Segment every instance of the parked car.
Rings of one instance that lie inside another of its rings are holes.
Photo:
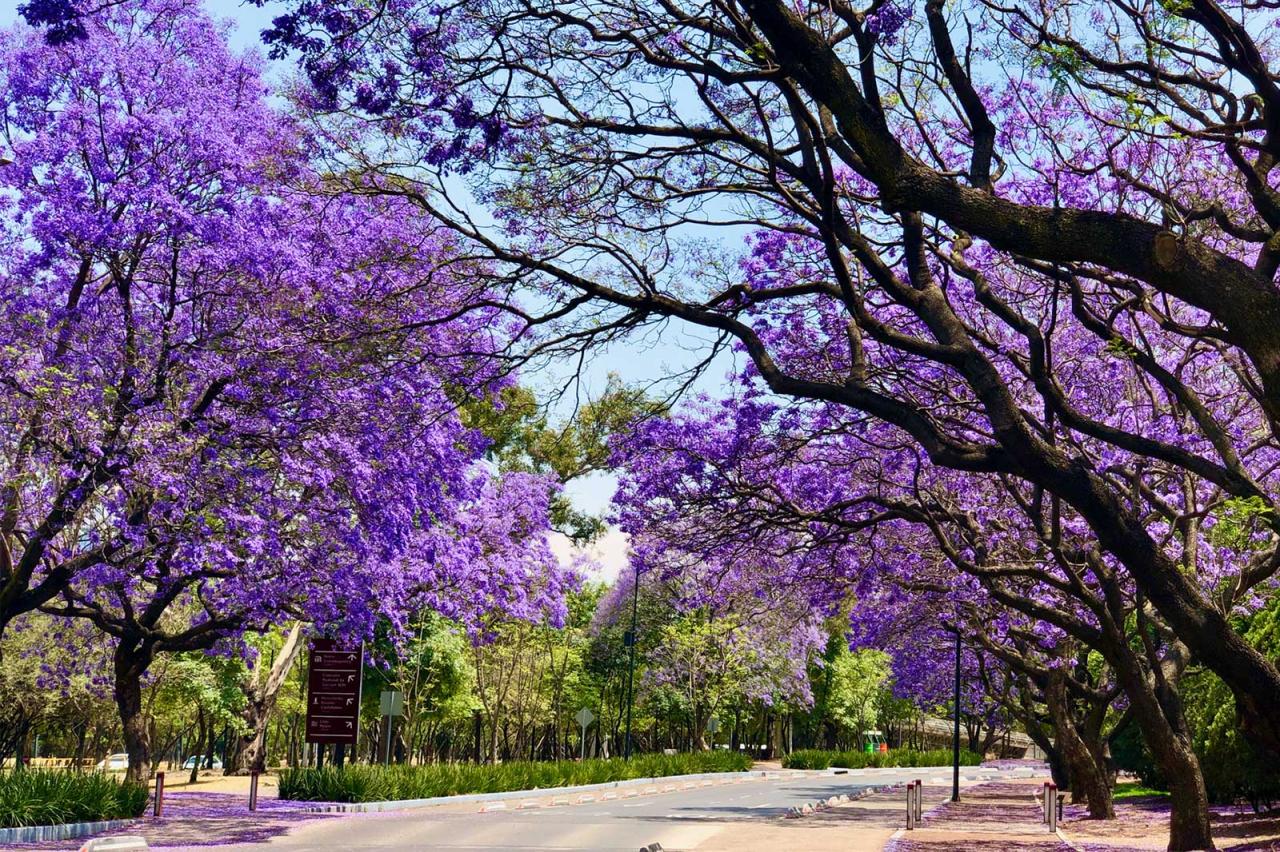
[[[206,765],[205,761],[203,757],[194,755],[187,758],[183,765],[183,769],[189,770],[195,767],[198,761],[202,769],[206,768],[221,769],[223,766],[222,762],[216,757],[213,758],[211,765]]]
[[[119,753],[110,755],[96,765],[96,769],[100,771],[125,771],[128,767],[128,755],[124,753]]]

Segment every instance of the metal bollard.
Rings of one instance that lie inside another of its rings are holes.
[[[249,807],[250,812],[256,811],[257,807],[259,776],[258,771],[252,771],[250,774]]]
[[[1042,823],[1048,823],[1049,820],[1050,798],[1049,790],[1052,785],[1049,781],[1043,783],[1042,819]]]
[[[155,792],[153,808],[153,818],[161,818],[163,814],[163,804],[165,775],[164,771],[157,771],[155,778]]]
[[[1049,831],[1056,834],[1057,828],[1058,815],[1057,800],[1057,788],[1055,784],[1050,784],[1047,791],[1048,797],[1048,815]]]
[[[906,787],[907,795],[907,830],[913,830],[915,827],[915,808],[914,804],[915,788],[914,782],[908,782]]]
[[[915,798],[916,804],[916,820],[917,824],[923,821],[923,783],[922,779],[916,779],[916,794]]]

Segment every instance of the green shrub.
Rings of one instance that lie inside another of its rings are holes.
[[[1236,721],[1234,700],[1224,683],[1213,673],[1199,667],[1192,667],[1184,675],[1180,684],[1187,719],[1209,800],[1212,804],[1233,804],[1243,799],[1259,812],[1267,810],[1280,800],[1280,773],[1276,772],[1272,761],[1243,735]],[[1131,720],[1112,740],[1112,755],[1118,768],[1136,775],[1144,787],[1155,790],[1168,790],[1167,781],[1149,752],[1136,722]]]
[[[31,769],[0,774],[0,827],[18,827],[139,817],[146,808],[149,796],[148,788],[142,784],[117,780],[99,773],[79,774],[67,771]]]
[[[908,749],[892,749],[887,752],[800,750],[783,757],[782,764],[785,769],[824,769],[832,767],[854,769],[869,768],[951,766],[953,756],[950,749],[920,751]],[[961,765],[976,765],[982,762],[981,756],[967,750],[961,750]]]
[[[724,751],[713,751],[692,754],[664,755],[639,755],[628,761],[619,759],[553,762],[513,762],[496,765],[455,764],[436,764],[420,766],[379,766],[351,765],[341,768],[288,768],[281,773],[278,794],[281,799],[310,801],[359,802],[415,799],[442,796],[573,786],[630,779],[711,772],[745,771],[752,763],[750,756]]]

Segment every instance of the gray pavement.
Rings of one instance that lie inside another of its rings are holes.
[[[299,825],[289,833],[264,843],[217,847],[222,852],[259,852],[263,850],[533,850],[634,850],[657,841],[666,850],[695,849],[730,825],[777,819],[790,808],[816,799],[919,778],[937,784],[951,781],[949,768],[858,770],[840,775],[809,773],[793,778],[786,771],[775,777],[664,792],[660,783],[657,792],[633,797],[601,798],[586,803],[554,804],[554,791],[541,791],[538,799],[508,802],[506,808],[481,811],[476,805],[438,807],[386,813],[350,815]],[[962,775],[986,778],[1016,777],[1021,772],[963,768]]]

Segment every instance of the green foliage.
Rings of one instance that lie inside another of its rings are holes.
[[[245,704],[245,696],[240,684],[245,672],[244,663],[238,658],[219,657],[197,652],[189,652],[161,658],[154,668],[153,676],[156,684],[153,712],[167,719],[188,717],[196,707],[206,713],[212,724],[225,726],[238,733],[245,724],[239,715]],[[253,638],[264,646],[274,637],[268,635]]]
[[[1181,686],[1189,724],[1193,733],[1193,743],[1200,761],[1210,802],[1225,804],[1244,799],[1260,812],[1280,800],[1280,773],[1275,772],[1274,765],[1247,741],[1237,725],[1233,698],[1225,684],[1214,673],[1196,667],[1184,676]]]
[[[609,438],[640,420],[662,414],[666,407],[649,399],[640,391],[626,387],[616,375],[610,375],[606,388],[600,396],[581,405],[567,421],[558,425],[550,423],[533,393],[525,387],[513,386],[503,390],[496,404],[487,400],[464,400],[463,415],[466,422],[480,431],[491,441],[487,454],[501,469],[554,474],[562,483],[607,468],[610,455]],[[604,523],[600,518],[577,511],[565,497],[559,496],[552,500],[552,521],[554,526],[577,542],[590,541],[604,532]]]
[[[1214,513],[1216,522],[1211,528],[1208,535],[1210,542],[1216,546],[1242,551],[1249,549],[1252,540],[1263,526],[1274,520],[1274,513],[1268,504],[1260,497],[1255,496],[1246,498],[1233,497],[1224,501],[1218,510]]]
[[[1084,61],[1072,46],[1045,42],[1040,44],[1032,57],[1033,65],[1043,68],[1047,73],[1053,84],[1053,92],[1060,97],[1068,91],[1071,83],[1080,79],[1084,71]]]
[[[1186,671],[1179,685],[1194,748],[1200,763],[1210,801],[1223,805],[1244,799],[1256,810],[1264,810],[1280,800],[1280,777],[1267,757],[1245,738],[1237,723],[1233,696],[1221,679],[1207,669],[1197,666]],[[1136,774],[1145,787],[1158,790],[1168,788],[1165,780],[1157,770],[1140,736],[1137,725],[1131,723],[1112,741],[1112,754],[1118,767]],[[1264,653],[1274,657],[1280,654],[1280,632],[1276,629],[1280,615],[1280,596],[1274,596],[1264,608],[1240,622],[1241,631],[1247,641]],[[1259,516],[1247,501],[1239,501],[1242,505],[1231,511],[1251,523]]]
[[[1143,787],[1154,789],[1164,789],[1166,782],[1148,753],[1137,723],[1130,722],[1117,732],[1111,743],[1112,758],[1119,770],[1128,772],[1138,777]]]
[[[1139,783],[1131,782],[1117,783],[1113,789],[1113,799],[1119,800],[1130,798],[1163,797],[1170,795],[1165,791],[1147,787]]]
[[[940,749],[920,751],[909,749],[894,749],[887,752],[833,751],[811,749],[796,751],[783,757],[782,764],[785,769],[824,769],[835,767],[852,769],[898,767],[930,767],[951,765],[953,758],[952,750]],[[981,764],[982,757],[974,752],[962,749],[960,757],[962,765],[969,766]]]
[[[890,676],[890,657],[882,651],[862,650],[855,653],[842,644],[836,656],[829,664],[832,670],[828,698],[829,711],[833,720],[855,732],[860,732],[872,726],[877,714],[881,697],[887,693],[885,686]]]
[[[496,765],[444,764],[387,767],[351,765],[339,769],[331,767],[321,769],[297,768],[284,770],[280,776],[279,798],[292,800],[350,802],[386,801],[581,785],[631,779],[711,772],[745,771],[750,768],[751,759],[745,755],[722,751],[675,755],[639,755],[628,761],[619,759],[553,762],[513,762]]]
[[[146,808],[149,792],[145,785],[116,779],[98,773],[80,774],[64,771],[26,770],[0,774],[0,827],[18,827],[139,817]]]

